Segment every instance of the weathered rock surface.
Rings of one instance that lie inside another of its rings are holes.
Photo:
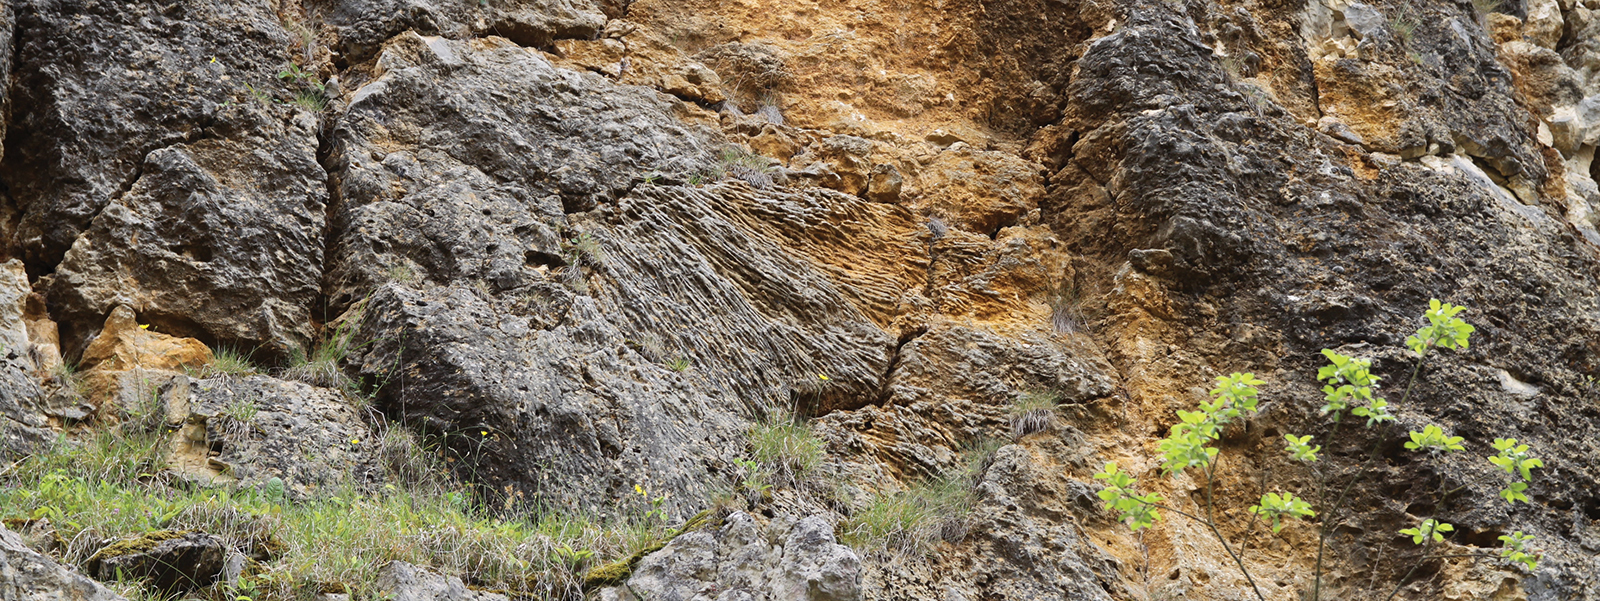
[[[318,121],[307,111],[288,118],[255,103],[215,110],[204,139],[162,147],[144,154],[135,182],[100,210],[58,265],[50,293],[60,318],[69,323],[92,321],[120,305],[131,307],[143,321],[163,331],[254,352],[263,357],[282,357],[304,352],[311,339],[310,311],[319,294],[326,195],[323,172],[316,159]]]
[[[147,579],[148,586],[168,593],[194,590],[212,585],[225,570],[228,550],[224,541],[216,536],[199,532],[155,531],[115,542],[103,548],[87,560],[86,569],[98,579],[108,581],[122,579]]]
[[[382,483],[384,475],[380,454],[381,444],[350,400],[340,391],[259,375],[240,378],[224,376],[196,380],[184,378],[161,392],[173,429],[173,455],[169,460],[172,469],[186,477],[207,483],[257,485],[273,478],[281,478],[291,499],[305,499],[322,491],[346,485],[369,490]]]
[[[715,532],[700,531],[681,534],[664,548],[641,559],[625,586],[602,591],[602,597],[628,601],[638,599],[678,599],[689,600],[734,599],[746,601],[786,600],[807,601],[851,601],[861,598],[860,560],[852,550],[835,542],[832,523],[816,515],[793,522],[762,523],[747,513],[736,512],[728,516]]]
[[[48,557],[29,549],[18,535],[0,525],[0,598],[9,601],[122,601],[123,598],[93,580],[57,563]]]
[[[283,88],[274,75],[290,60],[291,37],[280,22],[272,2],[187,0],[165,4],[42,0],[15,3],[18,23],[7,152],[0,168],[21,221],[14,236],[34,274],[48,272],[100,212],[134,187],[151,152],[179,144],[193,144],[231,131],[241,137],[271,135],[248,122],[229,127],[230,116],[219,105],[254,102],[246,86],[273,95]]]
[[[508,598],[504,594],[469,589],[458,577],[442,575],[435,571],[403,562],[393,561],[383,569],[374,583],[380,594],[387,595],[395,601],[504,601]]]
[[[1331,541],[1324,598],[1364,598],[1369,583],[1414,599],[1595,599],[1600,587],[1594,379],[1600,372],[1600,170],[1600,8],[1591,0],[1529,0],[1484,16],[1466,3],[1079,2],[1071,0],[792,3],[753,1],[405,0],[137,4],[36,0],[19,4],[13,106],[0,173],[10,198],[0,230],[14,262],[0,271],[0,343],[23,345],[0,364],[0,426],[16,451],[76,418],[34,381],[60,347],[84,359],[119,407],[158,398],[193,474],[285,479],[298,497],[331,483],[378,483],[372,427],[336,392],[261,376],[191,380],[176,369],[203,363],[200,342],[235,345],[281,359],[344,322],[356,328],[346,363],[388,418],[431,435],[479,489],[605,512],[637,485],[672,494],[668,510],[687,515],[733,472],[751,422],[776,409],[800,411],[828,445],[826,500],[781,489],[762,519],[736,513],[719,531],[688,533],[641,561],[629,584],[647,598],[822,599],[1244,598],[1253,595],[1220,544],[1178,517],[1136,536],[1101,511],[1091,474],[1113,458],[1178,504],[1201,487],[1191,476],[1159,477],[1150,448],[1217,372],[1252,371],[1270,383],[1261,414],[1226,440],[1225,516],[1249,507],[1260,478],[1302,492],[1313,475],[1280,457],[1282,432],[1318,435],[1330,470],[1359,470],[1369,447],[1385,454],[1352,494],[1362,501]],[[1437,423],[1468,440],[1470,454],[1418,460],[1372,430],[1326,431],[1312,380],[1324,346],[1372,358],[1386,383],[1405,380],[1414,361],[1398,347],[1431,296],[1470,306],[1474,346],[1429,358],[1397,427]],[[847,520],[875,496],[949,473],[972,443],[1009,433],[1008,406],[1035,390],[1059,399],[1055,426],[1000,449],[974,488],[974,510],[919,563],[844,551],[818,513]],[[1517,529],[1537,535],[1546,556],[1533,573],[1495,561],[1437,560],[1407,582],[1391,533],[1433,515],[1457,525],[1452,551],[1492,553],[1498,535]],[[1316,523],[1269,535],[1228,526],[1270,601],[1288,601],[1307,588]],[[1481,454],[1500,435],[1528,441],[1548,464],[1527,505],[1500,504]],[[329,81],[329,114],[290,110],[278,69],[293,60]],[[476,596],[457,579],[401,566],[385,577],[422,598]],[[732,165],[725,144],[746,146],[778,164]],[[1442,503],[1416,482],[1461,487]]]
[[[446,0],[312,0],[306,3],[318,17],[331,26],[340,43],[337,49],[343,55],[342,59],[354,62],[368,59],[393,37],[409,30],[425,35],[461,39],[475,35],[498,35],[524,47],[547,47],[555,40],[572,38],[585,39],[595,37],[605,25],[607,17],[600,3],[593,0],[510,0],[494,2],[461,2]]]
[[[564,265],[562,238],[566,212],[587,211],[602,202],[613,202],[652,172],[679,177],[709,169],[715,134],[683,125],[673,115],[673,105],[644,88],[613,86],[597,75],[554,68],[540,55],[497,38],[459,42],[407,33],[392,40],[376,61],[377,76],[351,92],[350,107],[337,126],[334,183],[341,203],[337,206],[327,285],[333,306],[342,309],[391,278],[440,283],[482,281],[498,291],[522,286],[538,268]]]

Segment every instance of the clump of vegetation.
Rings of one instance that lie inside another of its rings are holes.
[[[354,329],[364,316],[364,305],[357,304],[331,325],[331,329],[325,331],[325,338],[314,346],[309,356],[297,352],[292,358],[290,367],[281,374],[283,378],[323,387],[340,389],[354,397],[360,397],[353,380],[343,370],[343,365],[350,352],[355,349],[353,345]]]
[[[1419,20],[1408,10],[1403,10],[1389,19],[1389,28],[1402,43],[1409,47],[1413,41],[1415,36],[1415,32],[1420,25]]]
[[[1096,295],[1094,290],[1079,283],[1075,277],[1065,279],[1052,279],[1046,284],[1044,292],[1045,300],[1051,311],[1050,319],[1053,329],[1060,334],[1073,334],[1085,332],[1089,317],[1092,300]]]
[[[792,485],[812,472],[821,465],[825,454],[825,444],[810,428],[796,417],[786,413],[776,413],[770,419],[753,427],[750,432],[751,452],[755,460],[764,466],[779,481]]]
[[[1052,391],[1031,391],[1018,396],[1008,410],[1011,420],[1012,439],[1018,440],[1031,434],[1048,430],[1055,425],[1056,409],[1060,401],[1060,395]]]
[[[1497,12],[1502,8],[1503,0],[1472,0],[1472,4],[1477,14],[1481,17],[1485,17],[1490,14]]]
[[[755,188],[762,189],[771,188],[775,183],[773,176],[777,162],[772,159],[750,152],[739,146],[728,146],[723,149],[719,157],[719,161],[715,174],[715,179],[732,178],[741,180]]]
[[[665,365],[666,368],[672,371],[680,373],[687,371],[691,364],[687,358],[683,357],[675,357],[675,358],[668,360]]]
[[[959,542],[968,532],[967,520],[976,499],[975,488],[990,464],[1001,443],[994,440],[985,440],[966,451],[963,464],[942,477],[918,483],[898,492],[875,495],[865,507],[854,511],[840,527],[840,539],[846,544],[858,550],[910,557],[919,557],[927,553],[936,541]]]
[[[1170,503],[1158,493],[1138,494],[1136,478],[1111,461],[1094,477],[1106,483],[1098,495],[1133,530],[1149,527],[1161,520],[1161,511],[1181,515],[1211,532],[1247,580],[1258,599],[1265,600],[1243,558],[1244,546],[1236,550],[1224,535],[1214,502],[1221,451],[1215,445],[1227,427],[1256,414],[1261,381],[1248,372],[1223,376],[1197,411],[1178,411],[1179,423],[1171,426],[1170,435],[1159,444],[1163,470],[1169,475],[1191,473],[1204,482],[1204,495],[1184,498],[1195,506],[1186,508],[1176,499]],[[1311,470],[1316,475],[1315,504],[1290,492],[1265,492],[1265,480],[1259,503],[1250,507],[1245,542],[1257,521],[1265,523],[1275,535],[1292,521],[1321,516],[1313,586],[1305,598],[1317,601],[1322,591],[1323,553],[1329,535],[1346,519],[1346,497],[1358,481],[1372,473],[1396,416],[1386,400],[1374,395],[1381,377],[1370,372],[1371,360],[1347,356],[1325,349],[1321,353],[1331,362],[1318,370],[1317,379],[1325,384],[1321,413],[1330,418],[1328,440],[1339,440],[1339,430],[1351,421],[1378,432],[1365,460],[1341,482],[1333,470]],[[1424,315],[1428,323],[1405,341],[1417,359],[1399,404],[1408,402],[1424,363],[1435,349],[1466,349],[1473,326],[1456,316],[1465,309],[1434,299]],[[1529,455],[1529,446],[1509,438],[1494,440],[1495,454],[1487,459],[1509,477],[1500,494],[1508,503],[1524,502],[1533,470],[1544,467],[1542,461]],[[1443,543],[1454,526],[1429,515],[1416,526],[1399,531],[1421,547],[1412,558],[1413,566],[1383,599],[1392,599],[1420,566],[1441,556],[1431,554],[1436,543]],[[1466,450],[1464,437],[1449,436],[1440,426],[1429,424],[1420,431],[1409,431],[1405,449],[1422,454],[1423,461]],[[1497,556],[1486,553],[1453,553],[1449,556],[1498,558],[1531,571],[1537,565],[1538,554],[1527,547],[1530,537],[1518,533],[1501,539],[1504,546]],[[1285,434],[1287,456],[1308,466],[1319,461],[1320,445],[1313,445],[1311,435]],[[1431,507],[1440,507],[1445,497],[1456,489],[1446,490],[1447,469],[1440,472]],[[1343,419],[1347,414],[1366,421]]]
[[[827,447],[812,429],[788,412],[775,412],[770,418],[750,429],[750,454],[778,480],[792,486],[821,465]]]
[[[566,266],[559,272],[564,284],[576,294],[588,294],[588,287],[584,272],[584,267],[595,268],[604,264],[605,257],[604,250],[599,241],[587,232],[580,232],[560,240],[561,250]]]
[[[241,378],[262,373],[259,369],[250,359],[248,354],[228,346],[220,346],[212,350],[213,359],[209,364],[195,368],[185,367],[185,373],[194,378],[201,379],[223,376]]]
[[[389,267],[386,273],[387,279],[392,282],[407,284],[414,282],[416,278],[415,270],[407,263],[402,262]]]
[[[331,489],[299,502],[286,499],[284,481],[275,478],[257,486],[207,488],[169,485],[165,475],[165,434],[114,428],[77,442],[64,439],[0,473],[0,518],[11,520],[48,519],[64,543],[55,553],[61,561],[80,565],[101,549],[105,540],[136,538],[151,532],[197,530],[215,534],[254,559],[246,574],[232,589],[222,584],[193,593],[199,599],[303,600],[329,588],[341,588],[355,597],[376,597],[371,587],[381,569],[391,561],[403,561],[459,575],[474,586],[540,599],[583,599],[585,572],[619,558],[635,560],[690,526],[671,528],[659,495],[647,495],[619,506],[620,518],[533,506],[496,514],[486,511],[467,490],[447,477],[435,456],[411,455],[398,459],[411,474],[400,474],[380,490]],[[133,581],[118,585],[133,598],[149,598],[150,592]],[[392,434],[395,447],[405,442],[405,435]]]
[[[276,76],[290,85],[295,98],[288,103],[315,112],[320,112],[326,108],[328,104],[326,85],[314,75],[302,69],[300,65],[293,63],[289,63]]]

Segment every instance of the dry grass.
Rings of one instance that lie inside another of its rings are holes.
[[[1034,433],[1046,431],[1055,426],[1056,410],[1060,400],[1059,394],[1049,391],[1031,391],[1018,396],[1007,411],[1010,416],[1013,440],[1017,440]]]

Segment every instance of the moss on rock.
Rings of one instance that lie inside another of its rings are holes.
[[[713,511],[708,509],[700,512],[686,521],[682,527],[674,530],[664,539],[654,542],[627,557],[593,567],[584,574],[583,584],[586,589],[590,589],[621,584],[630,576],[637,565],[644,557],[663,548],[679,535],[688,532],[717,527],[722,519],[712,519]]]
[[[90,564],[107,559],[146,552],[154,548],[163,541],[181,538],[196,531],[190,530],[162,530],[150,532],[134,537],[121,540],[104,547],[90,557],[86,563]]]

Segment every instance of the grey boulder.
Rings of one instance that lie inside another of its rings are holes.
[[[28,548],[21,537],[0,525],[0,599],[7,601],[123,601],[123,598],[93,580],[57,563],[48,557]]]
[[[618,599],[675,599],[703,601],[850,601],[860,598],[860,560],[852,550],[835,542],[832,523],[816,515],[793,522],[761,523],[747,513],[736,512],[726,517],[721,528],[713,532],[693,532],[680,535],[664,548],[643,558],[625,585],[601,594]]]

